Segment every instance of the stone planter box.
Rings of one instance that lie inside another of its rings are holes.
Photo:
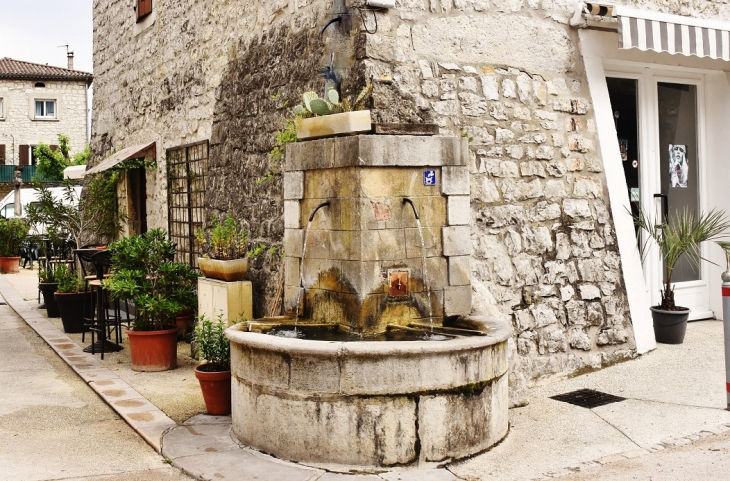
[[[227,282],[238,281],[244,281],[248,268],[248,258],[241,259],[225,260],[202,258],[198,258],[199,267],[202,273],[208,278],[223,280]]]
[[[298,119],[296,122],[297,136],[298,140],[308,140],[347,134],[365,133],[370,132],[372,125],[371,115],[369,110],[356,111],[304,119]]]

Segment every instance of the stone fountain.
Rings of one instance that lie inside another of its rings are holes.
[[[470,257],[471,251],[468,151],[466,138],[361,135],[302,142],[288,145],[284,177],[285,214],[285,304],[289,318],[261,319],[232,327],[226,332],[231,342],[233,432],[241,442],[281,458],[309,464],[360,470],[444,462],[485,451],[502,439],[508,431],[508,393],[506,343],[512,327],[471,313]]]

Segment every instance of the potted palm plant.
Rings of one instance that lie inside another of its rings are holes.
[[[0,270],[4,273],[19,273],[19,268],[20,256],[18,255],[22,244],[28,234],[29,230],[28,224],[23,219],[7,219],[0,217]]]
[[[197,306],[197,284],[198,272],[186,264],[173,262],[177,248],[162,229],[156,229],[143,234],[123,239],[110,245],[114,270],[110,277],[103,282],[114,299],[133,301],[136,315],[131,329],[126,331],[129,339],[132,368],[137,371],[164,371],[177,367],[177,327],[175,323],[176,314],[185,308]]]
[[[229,214],[222,220],[213,215],[212,222],[212,228],[208,236],[202,229],[198,229],[196,236],[198,243],[205,252],[205,256],[197,259],[200,269],[206,277],[230,282],[244,280],[248,269],[248,258],[252,256],[252,252],[246,250],[248,241],[248,232]]]
[[[231,411],[231,382],[230,359],[230,344],[225,335],[225,324],[220,316],[216,323],[202,315],[194,331],[194,341],[195,351],[201,364],[195,368],[195,376],[199,381],[208,413],[212,415],[228,415]]]
[[[54,296],[62,322],[65,333],[81,333],[85,331],[84,320],[84,280],[76,273],[71,270],[66,265],[62,264],[57,267],[55,274],[58,284]]]
[[[697,216],[687,208],[670,215],[666,223],[657,225],[642,209],[634,218],[636,225],[648,234],[647,242],[651,238],[657,245],[664,264],[664,287],[661,291],[661,304],[651,307],[656,342],[681,345],[684,339],[690,309],[675,305],[672,275],[678,261],[686,256],[695,266],[699,267],[702,260],[700,246],[703,242],[717,239],[723,235],[730,225],[723,212],[714,210]],[[643,253],[646,249],[640,249]]]

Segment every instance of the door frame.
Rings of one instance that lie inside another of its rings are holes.
[[[638,64],[634,62],[610,60],[604,60],[605,77],[633,79],[637,81],[640,166],[639,176],[641,205],[650,208],[651,216],[655,216],[653,194],[661,191],[660,180],[658,102],[656,85],[661,82],[666,83],[677,83],[696,86],[697,95],[697,137],[699,197],[698,201],[699,209],[703,212],[707,212],[707,184],[706,171],[707,162],[706,151],[707,143],[705,93],[705,76],[704,72],[689,68]],[[690,320],[713,318],[715,313],[710,309],[709,270],[706,263],[700,263],[700,280],[680,283],[675,283],[675,292],[678,298],[678,304],[691,308]],[[664,272],[656,243],[650,242],[643,264],[643,270],[651,305],[657,305],[660,301],[660,291]],[[709,246],[706,242],[701,248],[701,255],[706,258],[709,254]],[[695,299],[692,303],[680,299]]]

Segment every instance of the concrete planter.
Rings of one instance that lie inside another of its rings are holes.
[[[371,469],[438,462],[466,457],[488,449],[502,439],[508,432],[508,383],[507,342],[512,330],[506,324],[483,318],[473,318],[483,325],[486,335],[459,337],[444,341],[334,342],[284,338],[247,331],[247,324],[239,324],[228,329],[225,334],[231,341],[232,402],[233,432],[241,442],[281,458],[312,464],[322,463]]]
[[[371,131],[372,125],[371,115],[369,110],[363,110],[302,119],[296,121],[297,136],[298,140],[309,140],[326,137],[349,134],[366,133]]]
[[[688,318],[690,310],[686,308],[680,311],[671,311],[663,310],[657,307],[651,307],[652,316],[656,342],[668,344],[682,344],[685,336]]]
[[[7,274],[19,273],[19,267],[20,257],[0,257],[0,272]]]
[[[207,278],[217,279],[229,282],[236,281],[244,281],[248,268],[248,258],[241,259],[225,260],[202,258],[198,258],[198,263],[201,271]]]

